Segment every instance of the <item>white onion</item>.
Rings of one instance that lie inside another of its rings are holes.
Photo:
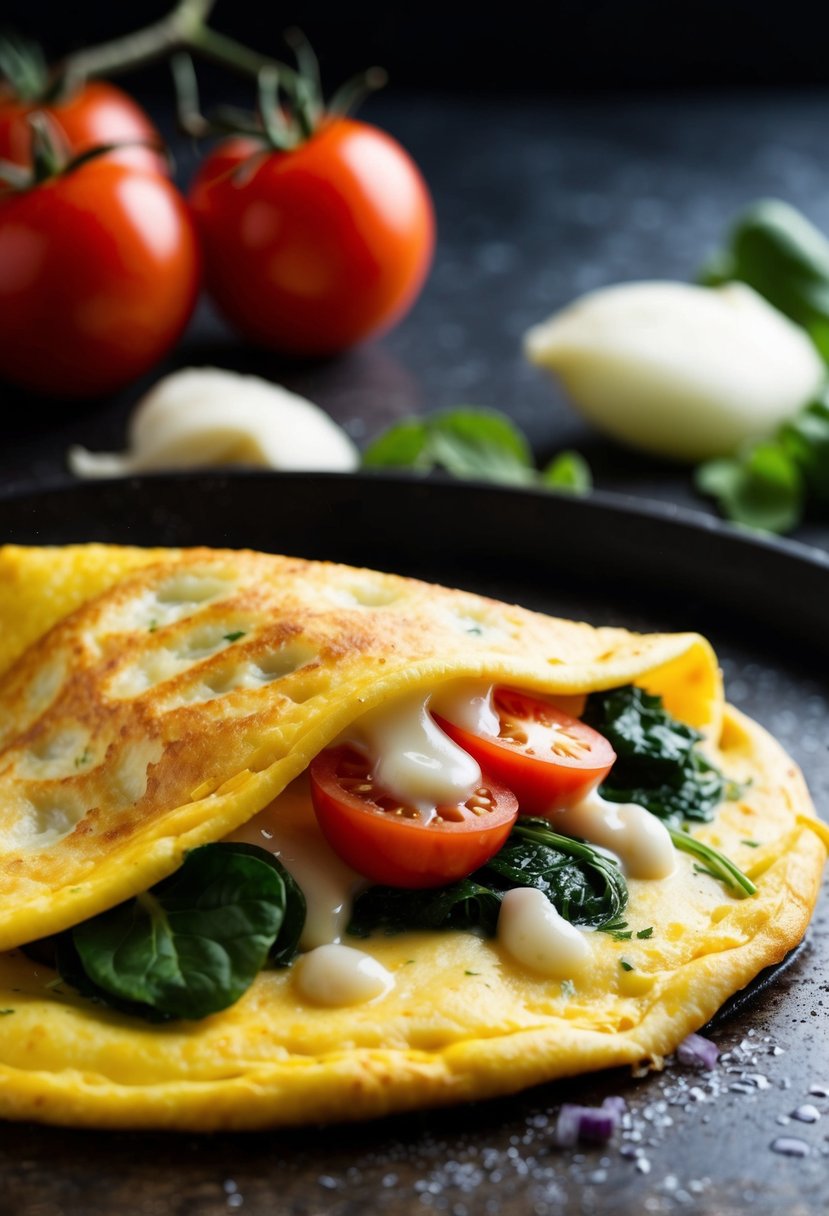
[[[745,441],[766,437],[814,396],[824,381],[826,369],[809,337],[750,287],[737,282],[714,288],[674,282],[640,282],[611,287],[591,293],[526,333],[525,350],[530,360],[557,375],[575,406],[598,428],[618,440],[658,455],[692,461],[733,454]]]

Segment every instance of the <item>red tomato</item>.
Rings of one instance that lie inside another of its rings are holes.
[[[65,100],[45,105],[19,101],[0,91],[0,158],[23,166],[31,164],[31,131],[26,117],[36,112],[46,113],[57,127],[66,143],[66,151],[73,156],[97,146],[114,143],[134,144],[139,141],[162,145],[159,133],[143,110],[126,94],[113,85],[103,81],[89,81]],[[122,163],[167,174],[167,164],[164,157],[150,148],[135,146],[126,146],[109,155]]]
[[[335,353],[392,326],[414,302],[430,265],[434,243],[434,218],[430,196],[418,169],[400,145],[377,128],[351,119],[337,118],[326,121],[309,140],[290,152],[271,151],[249,139],[237,138],[220,145],[202,165],[191,188],[190,199],[202,239],[207,289],[230,324],[249,341],[295,355],[325,355]]]
[[[434,715],[440,727],[495,777],[509,786],[517,795],[523,813],[545,815],[577,801],[597,786],[607,774],[616,758],[613,748],[602,735],[561,709],[523,692],[500,688],[495,691],[493,703],[500,719],[500,734],[498,738],[474,734]]]
[[[186,205],[170,182],[156,174],[131,168],[106,158],[95,158],[78,168],[23,191],[0,194],[0,375],[31,389],[61,396],[99,395],[122,386],[152,367],[180,336],[194,307],[198,286],[199,265],[197,241]]]
[[[416,809],[404,806],[375,786],[368,761],[352,748],[342,746],[321,752],[310,766],[312,799],[320,827],[334,850],[349,866],[378,883],[415,889],[439,886],[470,874],[497,852],[507,837],[518,813],[518,803],[511,791],[484,775],[481,787],[463,804],[438,808],[435,817],[426,821]]]

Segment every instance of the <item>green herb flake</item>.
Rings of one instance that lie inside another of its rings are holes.
[[[91,759],[91,752],[86,748],[83,753],[75,757],[74,762],[75,769],[79,769],[89,763]]]
[[[629,961],[624,958],[619,958],[619,964],[623,971],[628,972],[635,970],[634,966]]]
[[[651,926],[636,932],[636,938],[640,940],[650,939],[653,935],[653,927]]]
[[[478,976],[482,973],[476,971],[467,969],[464,973],[467,976]]]
[[[245,630],[237,630],[224,635],[224,640],[230,643],[232,643],[247,635]]]
[[[149,623],[148,628],[148,632],[153,633],[158,630],[158,624],[157,620],[153,619]]]
[[[762,842],[754,840],[747,839],[743,839],[740,843],[747,847],[752,848],[757,848],[761,847]]]
[[[561,991],[563,998],[570,999],[574,997],[576,993],[576,987],[574,983],[570,978],[565,980],[561,981]]]
[[[17,1011],[13,1008],[4,1008],[0,1010],[0,1016],[6,1016],[12,1014]]]

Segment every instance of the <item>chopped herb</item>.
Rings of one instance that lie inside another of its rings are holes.
[[[653,936],[653,927],[648,927],[636,932],[636,938],[640,940],[649,939]]]
[[[744,839],[739,842],[748,847],[752,848],[756,848],[761,847],[761,842],[754,840]]]
[[[623,958],[619,958],[619,964],[622,969],[627,972],[633,971],[635,968],[630,962]]]
[[[151,633],[155,632],[158,628],[158,624],[157,620],[153,619],[149,622],[148,631]]]
[[[224,640],[232,643],[246,635],[246,631],[242,630],[238,630],[224,635]]]
[[[576,990],[574,982],[569,979],[561,981],[561,990],[562,996],[569,999],[575,996]]]
[[[91,752],[86,748],[83,753],[75,757],[74,764],[75,768],[77,769],[87,764],[91,759]]]
[[[479,976],[481,973],[471,970],[466,969],[464,974],[467,976]]]
[[[630,940],[632,936],[632,931],[628,930],[627,922],[620,917],[601,926],[600,931],[606,933],[615,940]]]
[[[465,632],[469,635],[474,636],[482,636],[483,630],[481,626],[477,625],[473,625],[466,628]]]
[[[4,1016],[12,1014],[15,1012],[15,1008],[4,1008],[0,1010],[0,1016]]]

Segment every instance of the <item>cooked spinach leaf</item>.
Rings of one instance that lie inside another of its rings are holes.
[[[719,803],[737,795],[737,787],[731,782],[696,749],[702,737],[698,731],[674,719],[665,711],[660,697],[651,695],[641,689],[629,686],[589,695],[583,720],[607,738],[618,756],[606,783],[601,786],[600,795],[613,802],[635,802],[676,828],[686,821],[710,822]]]
[[[415,891],[380,886],[369,889],[356,900],[348,933],[363,937],[380,928],[389,934],[407,930],[449,928],[477,930],[491,936],[495,933],[501,900],[506,891],[516,887],[530,887],[541,890],[562,916],[573,924],[597,928],[618,920],[627,903],[627,885],[619,867],[605,855],[584,842],[555,833],[546,819],[519,818],[503,848],[471,877],[441,888]]]
[[[147,892],[85,922],[57,938],[56,956],[59,973],[82,994],[112,1007],[152,1020],[175,1018],[200,1019],[227,1007],[242,996],[270,955],[275,963],[287,963],[295,952],[305,917],[304,898],[292,878],[269,852],[252,845],[222,843],[205,845],[188,853],[180,869]]]

